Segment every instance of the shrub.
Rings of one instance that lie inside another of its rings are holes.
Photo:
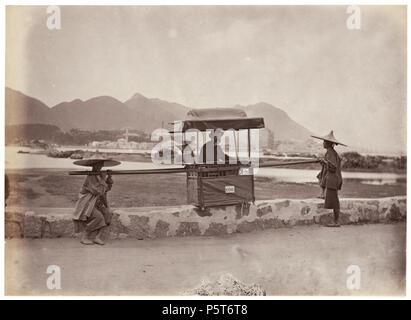
[[[350,168],[371,169],[375,169],[379,167],[382,163],[383,161],[382,157],[376,156],[363,156],[356,152],[348,152],[341,154],[342,160],[342,168]]]
[[[399,169],[406,169],[407,165],[407,157],[405,156],[400,156],[402,157],[398,157],[394,159],[394,163],[396,168]]]

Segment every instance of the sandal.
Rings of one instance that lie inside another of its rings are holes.
[[[83,239],[79,242],[85,245],[92,245],[95,243],[89,239]]]
[[[94,241],[94,243],[101,245],[105,245],[105,242],[98,238],[95,238]]]

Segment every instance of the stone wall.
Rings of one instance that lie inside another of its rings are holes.
[[[317,199],[290,200],[279,199],[275,200],[257,201],[249,206],[231,206],[215,208],[211,208],[203,212],[192,206],[158,207],[142,207],[113,209],[114,213],[112,224],[106,231],[107,237],[114,238],[131,237],[141,239],[175,236],[210,236],[240,233],[273,228],[289,227],[299,225],[326,224],[333,221],[332,210],[323,209],[323,200]],[[72,219],[73,208],[33,208],[7,207],[5,215],[5,238],[14,238],[71,237],[76,236]],[[341,211],[340,220],[341,224],[375,223],[405,220],[406,216],[406,196],[372,199],[340,199]]]

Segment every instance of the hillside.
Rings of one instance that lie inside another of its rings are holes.
[[[92,98],[85,101],[78,99],[68,102],[63,102],[50,108],[39,100],[32,98],[10,88],[6,88],[6,99],[5,103],[6,115],[6,121],[7,125],[24,124],[50,124],[58,127],[65,131],[72,129],[79,129],[91,131],[96,130],[122,130],[127,127],[150,133],[155,129],[167,124],[177,119],[184,119],[189,108],[182,105],[154,98],[148,98],[138,93],[134,95],[124,103],[110,96],[101,96]],[[310,131],[291,119],[286,112],[267,103],[260,103],[244,106],[238,105],[234,107],[244,109],[249,117],[264,117],[266,127],[274,132],[274,140],[298,140],[303,141],[309,138]]]
[[[151,99],[147,98],[142,95],[137,93],[124,103],[132,112],[135,117],[133,120],[135,125],[137,125],[140,130],[147,132],[151,132],[155,129],[162,127],[162,125],[167,128],[167,124],[177,119],[183,119],[188,111],[189,109],[181,104],[173,103],[158,99]]]
[[[54,120],[49,107],[39,100],[31,97],[27,96],[20,92],[6,87],[5,92],[5,118],[6,124],[12,125],[13,124],[33,124],[37,123],[50,124],[55,124],[55,120]]]
[[[236,105],[236,107],[245,110],[245,111],[249,117],[263,117],[265,122],[265,126],[274,132],[274,140],[288,140],[292,139],[299,140],[305,140],[309,138],[311,133],[310,131],[296,122],[290,118],[286,112],[282,110],[267,103],[261,102],[256,104],[244,106]]]
[[[64,102],[57,105],[50,109],[50,111],[54,118],[63,120],[65,121],[58,126],[64,130],[74,128],[92,130],[97,130],[104,129],[108,130],[121,129],[125,127],[133,125],[132,112],[120,101],[114,98],[106,96],[100,96],[84,101],[77,99],[70,102]]]

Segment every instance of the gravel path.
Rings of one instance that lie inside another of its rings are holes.
[[[204,281],[211,282],[220,278],[222,274],[229,274],[245,284],[256,284],[265,290],[267,295],[401,295],[405,293],[405,223],[352,226],[344,226],[340,228],[330,228],[315,226],[275,229],[245,234],[236,234],[224,237],[193,237],[146,240],[125,239],[112,241],[104,246],[83,246],[75,239],[7,239],[5,249],[6,295],[180,295],[201,285]],[[61,271],[61,290],[51,290],[46,287],[48,265],[58,265]],[[359,290],[347,290],[347,268],[351,265],[359,266],[361,273],[361,286]]]

